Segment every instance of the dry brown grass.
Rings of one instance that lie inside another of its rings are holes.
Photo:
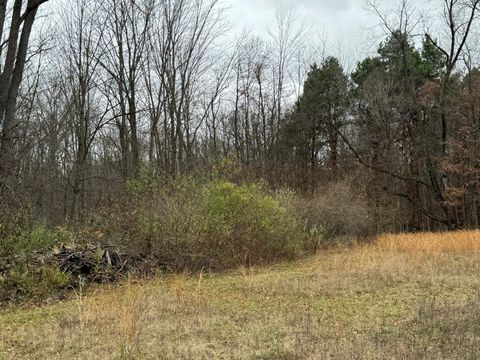
[[[232,273],[164,276],[150,281],[129,280],[120,285],[99,288],[87,294],[80,293],[71,301],[30,309],[11,309],[0,312],[0,359],[219,359],[313,359],[334,358],[349,359],[424,358],[447,359],[480,358],[480,306],[478,300],[480,284],[480,252],[446,244],[465,235],[464,234],[442,235],[443,245],[435,251],[412,248],[411,239],[418,238],[417,243],[439,235],[400,236],[391,241],[397,246],[385,247],[385,241],[394,237],[382,237],[377,244],[351,249],[329,251],[313,258],[279,266],[258,269],[242,268]]]
[[[472,252],[480,251],[480,231],[459,231],[455,232],[435,233],[401,234],[388,234],[380,236],[375,244],[380,250],[387,251],[395,251],[418,252],[434,253],[445,252],[451,253]]]

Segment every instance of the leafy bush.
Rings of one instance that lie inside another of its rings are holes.
[[[116,216],[117,222],[116,230],[110,236],[116,239],[122,239],[122,244],[128,248],[146,255],[153,255],[161,264],[175,269],[184,268],[226,268],[243,264],[253,264],[272,261],[283,258],[292,258],[307,250],[314,249],[312,243],[318,240],[318,236],[304,231],[291,203],[291,198],[282,194],[269,194],[261,184],[250,184],[238,185],[229,181],[215,180],[204,183],[188,178],[162,182],[144,174],[139,179],[129,182],[128,213]]]
[[[4,234],[4,237],[0,247],[0,253],[3,257],[11,255],[20,256],[25,256],[37,252],[42,252],[47,250],[58,244],[73,242],[74,236],[67,228],[59,227],[52,229],[39,222],[30,227],[25,227],[21,229],[16,233],[12,233]]]
[[[288,213],[286,207],[282,206],[279,200],[266,193],[259,184],[243,185],[236,185],[232,183],[223,181],[217,181],[209,184],[204,191],[203,203],[205,235],[209,245],[222,251],[224,258],[240,263],[244,260],[253,261],[272,260],[276,258],[290,258],[299,254],[302,249],[303,235],[300,230],[297,220]]]

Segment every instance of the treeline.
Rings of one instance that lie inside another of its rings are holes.
[[[226,10],[218,0],[76,0],[61,2],[33,0],[0,2],[0,122],[2,130],[0,152],[2,218],[8,219],[22,210],[52,226],[67,222],[74,226],[95,222],[95,215],[107,213],[127,197],[126,184],[147,175],[155,179],[214,178],[225,159],[232,165],[223,177],[235,183],[265,182],[271,190],[289,188],[311,199],[319,198],[340,208],[350,203],[372,226],[371,232],[431,230],[478,227],[480,219],[479,178],[480,75],[475,44],[480,0],[442,2],[443,11],[434,22],[443,21],[437,32],[413,36],[421,31],[416,12],[403,1],[393,22],[374,3],[369,3],[386,32],[376,54],[361,61],[353,72],[347,73],[337,58],[326,56],[312,45],[308,29],[289,12],[280,13],[269,37],[261,38],[244,33],[236,37],[226,21]],[[47,7],[48,30],[34,26],[36,11]]]

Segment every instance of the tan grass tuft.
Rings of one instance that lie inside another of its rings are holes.
[[[400,234],[389,234],[381,235],[376,241],[375,245],[379,250],[384,251],[413,252],[438,253],[451,253],[474,252],[480,251],[480,231],[458,231],[456,232],[434,233]]]

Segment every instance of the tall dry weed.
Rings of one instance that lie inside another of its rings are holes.
[[[374,245],[381,251],[410,252],[439,253],[445,252],[450,253],[475,252],[480,250],[480,231],[459,231],[455,232],[435,233],[399,234],[389,234],[381,235]]]

